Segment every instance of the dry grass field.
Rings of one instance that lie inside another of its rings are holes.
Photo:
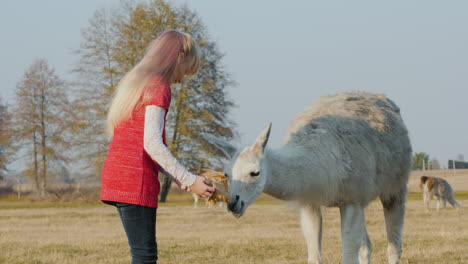
[[[196,209],[191,206],[189,195],[173,195],[170,202],[158,209],[157,231],[160,261],[161,264],[210,263],[224,264],[239,263],[264,263],[281,264],[306,263],[306,249],[298,221],[297,210],[292,205],[265,197],[249,208],[244,218],[236,219],[226,212],[225,208],[207,208],[200,206]],[[116,211],[113,207],[104,205],[74,202],[68,203],[46,203],[8,200],[2,199],[0,203],[0,263],[17,264],[57,264],[86,263],[107,264],[130,263],[126,238]],[[449,209],[441,212],[425,212],[419,193],[411,194],[407,207],[404,243],[403,263],[446,264],[468,263],[468,188],[453,187],[460,192],[455,195],[464,207],[460,210]],[[324,208],[324,226],[323,253],[325,263],[340,263],[341,247],[339,214],[336,208]],[[383,214],[380,203],[376,200],[366,210],[368,230],[373,244],[373,263],[386,263],[386,244]],[[457,174],[453,180],[448,175],[446,179],[453,184],[458,178]],[[414,175],[410,182],[410,189],[414,179],[418,176]],[[460,183],[467,178],[460,176]]]

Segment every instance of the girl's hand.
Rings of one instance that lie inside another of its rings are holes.
[[[208,198],[212,196],[215,190],[212,183],[204,177],[198,175],[196,180],[192,185],[188,187],[189,191],[198,195],[202,197],[203,198]]]

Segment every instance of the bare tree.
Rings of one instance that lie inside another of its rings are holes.
[[[32,65],[24,74],[23,79],[17,84],[16,91],[16,104],[13,112],[15,134],[13,138],[20,148],[26,153],[27,157],[26,165],[27,169],[23,172],[29,179],[33,181],[36,191],[40,195],[44,195],[46,191],[48,179],[54,178],[57,166],[65,164],[68,159],[66,154],[67,150],[70,146],[70,138],[67,137],[67,132],[70,125],[68,122],[69,118],[70,108],[65,91],[65,82],[59,78],[49,66],[45,59],[37,59]]]
[[[89,26],[82,30],[82,35],[83,39],[80,49],[75,52],[80,56],[80,60],[73,70],[78,78],[74,83],[75,91],[75,97],[73,105],[76,110],[75,113],[74,133],[76,138],[75,143],[78,153],[77,160],[81,160],[81,168],[85,171],[92,177],[96,177],[100,176],[102,166],[107,153],[109,141],[106,135],[104,126],[107,112],[111,101],[112,94],[121,76],[114,58],[117,34],[116,29],[115,22],[116,10],[98,9],[93,15],[89,21]]]
[[[433,158],[430,162],[430,168],[433,170],[437,170],[441,169],[441,167],[440,163],[437,158]]]
[[[7,167],[10,159],[13,152],[13,148],[11,140],[12,135],[11,126],[12,125],[11,120],[11,113],[10,113],[7,105],[3,103],[2,98],[0,98],[0,181],[2,181],[5,177],[6,179]]]
[[[415,170],[424,170],[428,169],[429,165],[429,156],[428,154],[424,152],[420,152],[420,153],[415,152],[413,154],[412,169]]]

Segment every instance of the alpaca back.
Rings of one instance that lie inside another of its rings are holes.
[[[457,201],[455,200],[453,190],[450,184],[445,180],[441,178],[436,178],[438,181],[438,186],[437,191],[434,196],[438,196],[450,202],[452,205],[460,207]]]
[[[411,148],[407,130],[400,115],[400,109],[389,99],[382,95],[373,94],[364,92],[347,92],[339,94],[322,97],[310,105],[291,122],[285,142],[285,148],[299,148],[303,150],[305,155],[312,155],[314,160],[320,160],[321,171],[316,171],[330,177],[329,181],[337,184],[336,203],[359,201],[364,205],[378,196],[393,198],[397,192],[405,192],[411,161]]]

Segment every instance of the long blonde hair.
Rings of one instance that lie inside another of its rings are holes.
[[[143,105],[155,91],[145,90],[146,85],[157,77],[159,77],[161,82],[166,82],[170,84],[178,64],[184,64],[184,75],[193,75],[198,71],[200,64],[200,60],[201,54],[197,43],[189,34],[173,30],[171,30],[162,34],[156,39],[151,42],[143,59],[126,74],[119,83],[114,94],[107,117],[107,132],[109,136],[113,136],[114,128],[123,121],[130,118],[134,109]],[[156,84],[153,89],[158,89]]]

